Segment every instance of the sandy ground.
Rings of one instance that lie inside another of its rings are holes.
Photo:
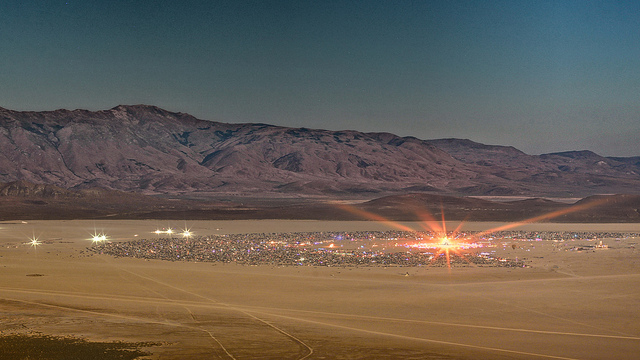
[[[0,332],[10,333],[35,331],[53,335],[73,335],[91,340],[160,342],[164,345],[150,348],[151,359],[633,359],[640,354],[640,254],[633,245],[640,239],[604,239],[607,250],[573,251],[574,243],[522,242],[514,250],[508,242],[495,248],[501,256],[527,258],[531,268],[477,268],[473,267],[363,268],[281,267],[154,261],[94,255],[84,251],[92,243],[87,240],[94,231],[107,233],[113,242],[152,237],[156,227],[183,227],[185,222],[147,221],[41,221],[0,223]],[[188,222],[189,227],[198,234],[243,232],[385,230],[387,225],[367,222],[264,221]],[[528,224],[530,230],[640,231],[640,224],[602,225]],[[483,230],[497,225],[488,223],[466,224],[468,229]],[[35,234],[44,244],[35,247],[25,244]]]

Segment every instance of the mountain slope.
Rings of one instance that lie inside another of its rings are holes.
[[[483,179],[478,182],[491,182],[491,177],[503,179],[515,184],[525,187],[534,192],[529,192],[520,187],[520,194],[538,194],[551,193],[583,196],[592,194],[611,193],[640,193],[640,189],[636,187],[640,178],[640,163],[637,158],[603,157],[590,151],[573,151],[538,155],[528,155],[512,147],[480,144],[469,140],[457,139],[438,139],[427,142],[442,149],[455,158],[471,166],[476,166],[475,170]],[[474,193],[473,188],[468,188],[469,192]]]
[[[313,193],[318,192],[346,192],[398,190],[404,186],[427,185],[433,182],[440,187],[445,186],[451,177],[470,178],[475,174],[456,169],[458,162],[439,149],[416,140],[404,140],[394,135],[385,143],[369,135],[353,131],[335,132],[321,130],[295,129],[258,124],[227,124],[198,120],[188,115],[172,113],[150,106],[120,106],[110,110],[94,112],[62,110],[38,113],[1,110],[2,126],[0,130],[0,181],[24,179],[36,183],[49,183],[68,188],[96,186],[121,190],[175,193],[202,190],[263,192],[268,191]]]
[[[261,124],[228,124],[197,119],[187,114],[169,112],[152,106],[134,105],[93,112],[82,110],[60,110],[44,112],[19,112],[0,108],[0,182],[21,180],[78,189],[96,187],[153,194],[188,194],[192,192],[254,196],[300,196],[320,195],[365,196],[421,191],[468,195],[589,195],[603,193],[640,193],[640,171],[638,163],[631,158],[604,158],[592,153],[579,152],[530,156],[514,148],[479,144],[468,140],[448,139],[427,141],[385,133],[369,133],[288,128]]]

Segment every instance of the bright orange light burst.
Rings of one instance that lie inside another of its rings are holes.
[[[433,241],[429,242],[420,242],[406,245],[411,248],[424,249],[432,249],[436,251],[433,259],[434,259],[443,254],[446,256],[447,264],[448,268],[451,269],[451,253],[455,254],[461,258],[465,257],[465,250],[469,249],[482,247],[482,245],[475,242],[464,241],[456,238],[454,234],[451,236],[441,234],[433,238]]]
[[[380,215],[369,212],[349,205],[343,204],[338,204],[337,206],[338,208],[351,213],[362,217],[366,219],[375,221],[389,226],[396,229],[406,231],[412,231],[414,230],[402,224],[388,219]]]
[[[436,234],[431,240],[426,242],[422,241],[417,243],[404,245],[407,247],[421,249],[432,249],[437,251],[431,260],[434,261],[441,255],[445,254],[448,268],[451,269],[450,257],[451,253],[455,254],[468,261],[465,256],[464,250],[483,247],[483,245],[471,239],[459,239],[458,234],[462,227],[469,217],[469,215],[461,222],[456,229],[449,233],[447,233],[443,203],[440,203],[441,225],[438,218],[424,209],[419,210],[415,213],[421,220],[420,226],[426,231],[430,231]],[[583,203],[579,202],[567,208],[540,215],[479,232],[472,237],[476,239],[479,239],[486,235],[497,232],[511,229],[526,224],[545,221],[568,214],[599,206],[607,201],[606,197]],[[386,218],[380,215],[360,209],[351,205],[339,204],[337,207],[368,220],[372,220],[399,230],[413,232],[414,230],[403,224]]]

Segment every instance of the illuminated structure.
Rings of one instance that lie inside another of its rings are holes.
[[[157,229],[153,232],[157,235],[163,234],[172,235],[174,232],[174,230],[170,228],[164,229],[163,227],[163,230]]]
[[[94,243],[98,243],[107,241],[107,237],[106,234],[102,233],[98,233],[94,231],[94,233],[91,238],[90,240]]]
[[[36,246],[43,244],[35,237],[31,237],[29,243],[27,244],[29,244],[33,247],[38,247]]]

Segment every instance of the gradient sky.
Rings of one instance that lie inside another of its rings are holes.
[[[640,156],[640,1],[516,1],[246,1],[103,1],[9,0],[0,2],[0,107],[16,110],[53,110],[58,108],[100,110],[123,104],[148,104],[210,120],[229,122],[261,122],[284,126],[388,132],[428,139],[449,137],[466,138],[488,144],[512,145],[530,154],[587,149],[608,156]]]

